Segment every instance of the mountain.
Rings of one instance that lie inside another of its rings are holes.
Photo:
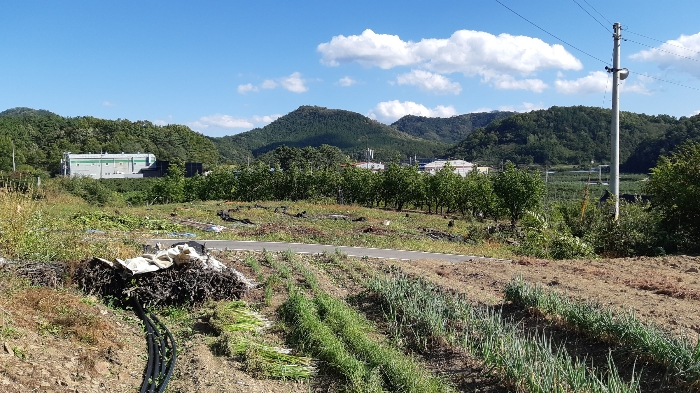
[[[409,115],[405,116],[394,122],[391,126],[407,134],[424,139],[453,144],[462,140],[468,136],[474,129],[485,126],[494,121],[506,118],[517,114],[517,112],[497,111],[492,112],[472,113],[454,116],[447,118],[437,118]]]
[[[106,120],[87,116],[70,118],[57,115],[48,111],[25,108],[14,108],[0,113],[0,171],[12,170],[12,145],[15,145],[15,157],[18,169],[37,169],[57,173],[63,152],[83,153],[104,151],[109,152],[145,152],[154,153],[159,160],[203,162],[207,167],[216,164],[220,157],[213,143],[204,136],[182,125],[157,126],[148,121]]]
[[[363,151],[368,148],[373,149],[375,160],[384,161],[416,155],[423,157],[433,157],[443,154],[448,145],[440,142],[424,140],[407,134],[355,112],[315,106],[302,106],[262,128],[258,128],[235,135],[216,138],[210,138],[217,146],[225,159],[235,162],[245,162],[248,153],[256,157],[283,145],[302,148],[307,146],[318,147],[325,144],[337,147],[355,159],[364,159]]]
[[[605,163],[610,161],[611,110],[595,107],[576,106],[572,107],[552,107],[548,109],[519,114],[493,122],[485,127],[474,130],[469,136],[448,151],[450,157],[479,161],[488,164],[494,164],[504,160],[510,160],[516,163],[557,164],[585,164],[593,160],[598,163]],[[620,112],[620,161],[624,162],[640,144],[663,135],[669,129],[678,124],[678,120],[668,115],[652,116],[627,112]]]
[[[655,166],[658,159],[661,155],[667,155],[677,147],[687,141],[691,141],[700,142],[700,115],[696,115],[689,118],[682,117],[677,124],[667,129],[665,133],[657,137],[650,137],[646,139],[638,145],[631,155],[621,167],[621,170],[625,172],[642,173],[648,173],[650,169]]]
[[[38,110],[30,108],[24,107],[16,107],[11,109],[8,109],[0,113],[0,117],[15,117],[24,118],[28,117],[55,116],[59,116],[52,112],[42,109]]]

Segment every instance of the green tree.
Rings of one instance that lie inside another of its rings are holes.
[[[534,210],[540,207],[542,203],[545,190],[545,186],[541,177],[538,173],[517,169],[512,162],[508,161],[504,170],[495,177],[493,183],[493,190],[497,197],[502,208],[506,210],[513,226],[529,210]]]
[[[152,200],[162,203],[177,203],[185,201],[185,186],[184,167],[180,165],[171,164],[168,169],[166,176],[158,180],[154,185],[151,191],[151,200]]]
[[[435,175],[429,176],[425,181],[426,196],[428,200],[429,212],[431,204],[435,206],[435,212],[437,213],[439,208],[442,214],[444,208],[447,208],[448,212],[455,206],[459,190],[459,185],[461,180],[461,176],[455,173],[453,167],[447,162],[444,167],[436,171]]]
[[[474,170],[469,173],[459,182],[458,189],[458,193],[455,200],[456,208],[464,215],[469,214],[473,217],[482,219],[489,216],[496,217],[496,197],[493,190],[493,186],[491,181],[487,175]]]
[[[679,147],[676,151],[667,156],[660,157],[657,166],[652,169],[650,179],[644,191],[652,196],[652,206],[661,213],[663,225],[669,230],[685,238],[691,243],[697,244],[700,239],[700,205],[697,200],[700,193],[700,143],[694,142],[687,142]]]
[[[383,173],[383,181],[382,185],[385,202],[393,205],[397,210],[401,211],[406,203],[416,200],[416,193],[421,189],[421,175],[418,171],[417,166],[411,166],[401,167],[395,163],[391,163]]]

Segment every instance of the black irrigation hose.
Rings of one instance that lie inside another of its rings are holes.
[[[148,360],[142,384],[140,389],[140,393],[153,393],[155,392],[162,393],[165,389],[172,375],[175,365],[176,357],[176,346],[174,338],[168,329],[154,314],[150,313],[150,319],[147,315],[138,299],[134,297],[135,312],[144,322],[147,337],[148,351]],[[160,332],[157,325],[164,329],[165,335]]]
[[[174,338],[169,330],[166,325],[161,322],[155,315],[151,314],[151,315],[156,322],[163,327],[166,333],[166,337],[170,342],[170,358],[168,364],[168,368],[161,385],[157,393],[162,393],[165,389],[173,373],[177,357],[177,351],[176,344]]]

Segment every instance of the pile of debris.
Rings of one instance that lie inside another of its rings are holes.
[[[241,219],[237,219],[230,214],[239,211],[237,210],[230,209],[228,210],[221,210],[217,211],[217,215],[224,221],[231,222],[236,222],[249,225],[254,225],[254,224],[251,220],[247,218]]]
[[[69,270],[67,265],[63,263],[53,262],[35,262],[7,261],[3,258],[0,258],[0,270],[11,272],[18,277],[25,278],[33,286],[42,286],[54,288],[64,287],[63,286]]]
[[[167,249],[125,260],[117,259],[117,264],[101,258],[96,258],[78,267],[74,272],[73,280],[85,293],[113,299],[118,303],[126,298],[136,296],[146,307],[176,305],[197,305],[209,300],[239,299],[256,284],[234,269],[226,266],[210,255],[200,255],[195,249],[187,244],[179,244]]]
[[[461,243],[466,241],[464,237],[459,235],[454,235],[433,229],[429,228],[418,228],[423,232],[427,235],[426,236],[433,240],[445,240],[447,241]]]

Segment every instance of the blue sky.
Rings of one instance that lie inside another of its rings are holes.
[[[495,0],[467,1],[203,1],[4,1],[0,9],[0,110],[21,106],[50,110],[64,116],[92,116],[110,119],[148,120],[157,124],[182,123],[208,136],[230,135],[264,125],[304,104],[354,111],[389,124],[405,114],[446,117],[475,111],[506,110],[526,111],[554,106],[584,105],[610,107],[610,82],[604,71],[605,64],[565,44],[510,12]],[[622,22],[625,41],[622,45],[622,65],[634,72],[622,85],[621,109],[640,113],[688,116],[700,112],[700,1],[594,0],[499,0],[560,39],[608,63],[613,46],[609,22]],[[601,20],[602,26],[580,7]],[[695,88],[681,87],[653,77]]]

